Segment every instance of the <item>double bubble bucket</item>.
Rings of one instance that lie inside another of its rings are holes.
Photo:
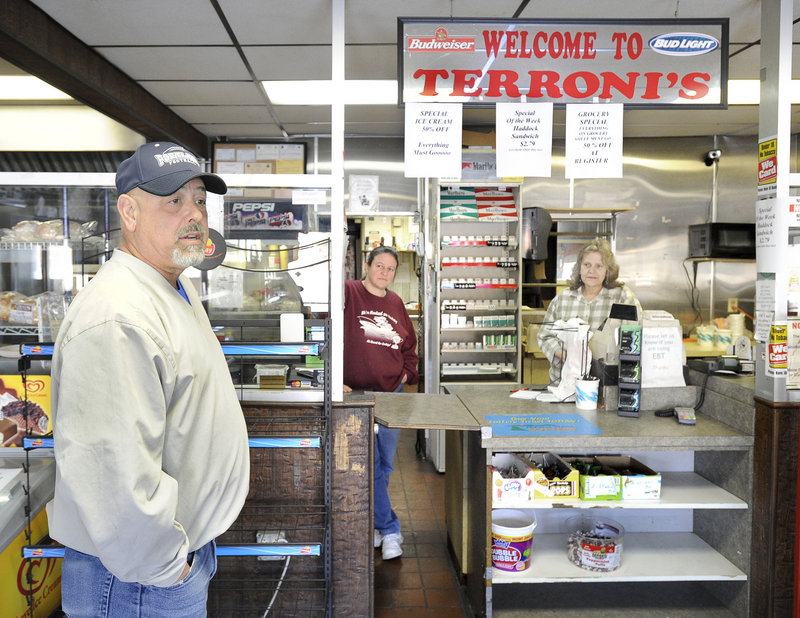
[[[511,509],[494,509],[492,513],[492,559],[493,567],[501,570],[515,572],[522,571],[530,567],[531,560],[533,532],[537,524],[535,514],[531,511]]]

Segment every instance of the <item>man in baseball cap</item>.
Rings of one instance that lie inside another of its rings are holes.
[[[203,261],[207,234],[206,193],[224,193],[227,187],[220,177],[204,172],[193,155],[174,143],[158,142],[143,145],[120,165],[116,178],[122,239],[120,247],[72,302],[54,344],[51,391],[57,475],[54,500],[47,506],[51,535],[66,546],[62,569],[62,608],[70,617],[154,615],[163,618],[195,618],[205,616],[208,585],[216,565],[214,540],[231,526],[242,508],[249,489],[249,452],[246,426],[227,364],[192,281],[181,274],[187,267]]]

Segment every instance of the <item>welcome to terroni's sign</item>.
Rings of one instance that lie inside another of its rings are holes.
[[[481,20],[418,18],[398,18],[399,103],[420,102],[452,102],[485,107],[501,101],[571,103],[622,103],[629,107],[727,108],[728,42],[728,19],[666,20]]]

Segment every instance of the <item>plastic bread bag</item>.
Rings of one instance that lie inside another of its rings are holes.
[[[553,331],[562,342],[566,355],[566,360],[562,363],[561,378],[557,386],[549,385],[547,390],[554,395],[556,401],[565,401],[576,393],[576,380],[580,379],[590,370],[592,357],[588,343],[591,336],[589,325],[578,318],[572,318],[565,322],[561,320],[556,321],[553,327]]]

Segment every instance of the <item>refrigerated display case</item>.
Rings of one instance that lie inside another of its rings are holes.
[[[106,238],[97,230],[118,226],[116,214],[109,207],[112,189],[101,185],[53,187],[47,184],[0,185],[0,345],[32,340],[47,341],[53,340],[71,296],[86,283],[75,264],[84,264],[83,272],[94,272],[102,259],[100,255],[106,244]],[[56,175],[65,180],[68,175]]]

